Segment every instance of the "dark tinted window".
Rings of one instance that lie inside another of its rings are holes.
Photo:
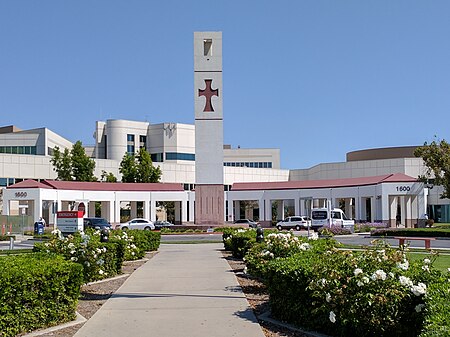
[[[323,220],[327,219],[327,211],[313,211],[312,214],[312,218],[318,220]]]

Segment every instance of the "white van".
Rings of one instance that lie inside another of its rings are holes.
[[[353,233],[354,224],[354,220],[350,220],[341,209],[335,208],[331,210],[331,214],[329,216],[329,209],[325,208],[313,208],[311,214],[312,223],[311,226],[314,230],[318,230],[321,227],[325,226],[329,226],[331,221],[331,225],[339,226],[348,229]]]

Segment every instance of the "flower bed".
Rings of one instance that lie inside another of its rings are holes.
[[[434,256],[427,257],[420,261],[410,262],[407,256],[407,251],[395,249],[381,241],[373,247],[361,252],[351,252],[337,249],[338,243],[333,239],[324,239],[295,237],[289,233],[267,234],[263,243],[258,243],[251,239],[246,240],[249,230],[233,234],[223,241],[229,243],[231,249],[241,248],[240,254],[245,254],[246,267],[248,272],[262,280],[268,288],[272,315],[280,320],[334,336],[420,336],[424,337],[450,335],[450,303],[449,299],[450,287],[450,275],[444,275],[433,268]]]
[[[442,228],[407,228],[403,229],[391,228],[387,228],[383,229],[378,229],[370,231],[371,236],[401,236],[422,237],[450,237],[450,229]]]

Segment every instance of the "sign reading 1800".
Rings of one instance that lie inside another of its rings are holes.
[[[410,186],[396,186],[396,191],[401,192],[409,192],[411,190]]]

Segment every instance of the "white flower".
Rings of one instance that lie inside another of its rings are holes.
[[[88,267],[90,267],[90,262],[89,261],[85,261],[85,265]]]
[[[362,281],[367,284],[368,282],[369,284],[370,280],[367,276],[363,276],[365,277],[362,277]]]
[[[77,251],[74,250],[70,251],[70,254],[75,254],[76,252]]]
[[[69,249],[71,249],[75,248],[75,245],[73,243],[69,243],[68,246]]]
[[[418,283],[418,285],[417,286],[413,285],[411,288],[411,292],[416,296],[424,295],[426,292],[426,285],[422,283]]]
[[[131,252],[131,255],[134,256],[135,254],[135,252]]]
[[[409,262],[406,260],[405,259],[403,263],[398,262],[400,263],[397,263],[397,267],[403,270],[408,270],[409,266]]]
[[[317,232],[312,232],[308,238],[310,240],[318,240],[319,237]]]
[[[430,264],[431,263],[430,259],[427,258],[423,260],[424,264]]]
[[[77,257],[71,257],[71,261],[77,261]]]
[[[421,267],[423,269],[421,270],[428,271],[429,273],[430,269],[429,271],[429,266],[428,265],[424,265]]]
[[[104,260],[103,259],[99,259],[96,263],[99,265],[103,265],[104,264]]]
[[[326,285],[327,284],[327,280],[323,278],[317,282],[321,283],[322,285]]]
[[[328,304],[331,300],[331,296],[328,292],[326,295],[326,302],[328,302]]]
[[[100,269],[99,272],[100,275],[103,275],[104,273],[104,271]]]
[[[389,275],[391,278],[395,278],[395,277],[394,273],[390,272],[389,271]]]
[[[412,280],[408,277],[404,276],[399,276],[399,280],[401,285],[404,286],[406,286],[411,287],[413,284]]]
[[[308,250],[310,249],[310,245],[307,243],[303,243],[300,245],[300,249],[304,251]]]
[[[329,318],[332,323],[335,323],[336,321],[336,316],[334,312],[332,311],[330,311]]]
[[[357,284],[359,287],[360,287],[364,285],[364,282],[363,282],[359,280],[358,279]]]
[[[425,306],[425,304],[419,304],[415,306],[415,311],[417,312],[421,312],[422,310]]]
[[[382,270],[378,270],[374,272],[371,277],[373,281],[374,280],[383,280],[383,282],[386,278],[386,273]]]
[[[357,276],[358,276],[358,275],[363,273],[363,270],[359,268],[356,268],[354,271],[354,275]]]

